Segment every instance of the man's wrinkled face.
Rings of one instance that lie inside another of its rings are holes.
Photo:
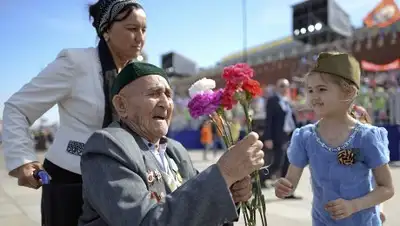
[[[120,95],[124,97],[126,101],[126,112],[120,115],[132,124],[144,134],[147,139],[156,140],[166,135],[171,121],[174,106],[172,96],[173,92],[166,79],[158,75],[149,75],[137,79],[122,89]]]

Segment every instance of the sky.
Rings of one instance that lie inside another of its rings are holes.
[[[37,1],[15,0],[0,0],[0,26],[2,31],[0,37],[0,66],[3,71],[0,77],[0,120],[2,116],[4,103],[10,96],[36,75],[49,63],[54,60],[57,54],[64,48],[80,48],[96,46],[97,38],[88,16],[88,5],[95,0],[43,0]],[[242,11],[242,0],[204,0],[200,1],[190,0],[140,0],[145,9],[147,16],[147,39],[144,50],[149,57],[149,62],[160,66],[160,55],[170,51],[174,51],[196,62],[199,67],[209,67],[214,65],[222,58],[243,48]],[[247,45],[250,47],[291,35],[291,6],[302,1],[298,0],[247,0]],[[381,1],[377,0],[335,0],[350,15],[352,24],[357,27],[362,26],[362,19]],[[55,106],[43,116],[50,122],[58,121],[58,113]],[[400,0],[396,0],[396,4],[400,5]]]

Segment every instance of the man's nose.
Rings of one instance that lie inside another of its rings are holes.
[[[159,104],[159,106],[164,108],[168,108],[168,107],[170,104],[171,100],[166,94],[162,94],[160,97],[159,102],[158,106]]]

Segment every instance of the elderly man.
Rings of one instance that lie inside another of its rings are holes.
[[[173,109],[172,92],[165,71],[153,65],[144,63],[131,63],[124,68],[117,77],[111,90],[113,107],[121,120],[93,134],[86,144],[81,161],[84,200],[83,213],[79,221],[79,226],[103,226],[107,225],[124,226],[166,225],[177,226],[206,226],[220,225],[234,221],[239,217],[235,203],[248,200],[251,195],[251,188],[249,174],[263,166],[262,142],[258,141],[258,136],[255,132],[250,134],[227,152],[216,163],[200,173],[195,170],[185,148],[178,142],[165,137],[171,120]]]

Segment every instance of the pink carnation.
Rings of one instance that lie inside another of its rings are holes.
[[[207,91],[196,95],[189,101],[188,106],[189,112],[192,118],[197,118],[204,115],[209,115],[213,113],[217,110],[220,105],[223,91],[221,88],[220,90],[213,92],[215,91]]]

